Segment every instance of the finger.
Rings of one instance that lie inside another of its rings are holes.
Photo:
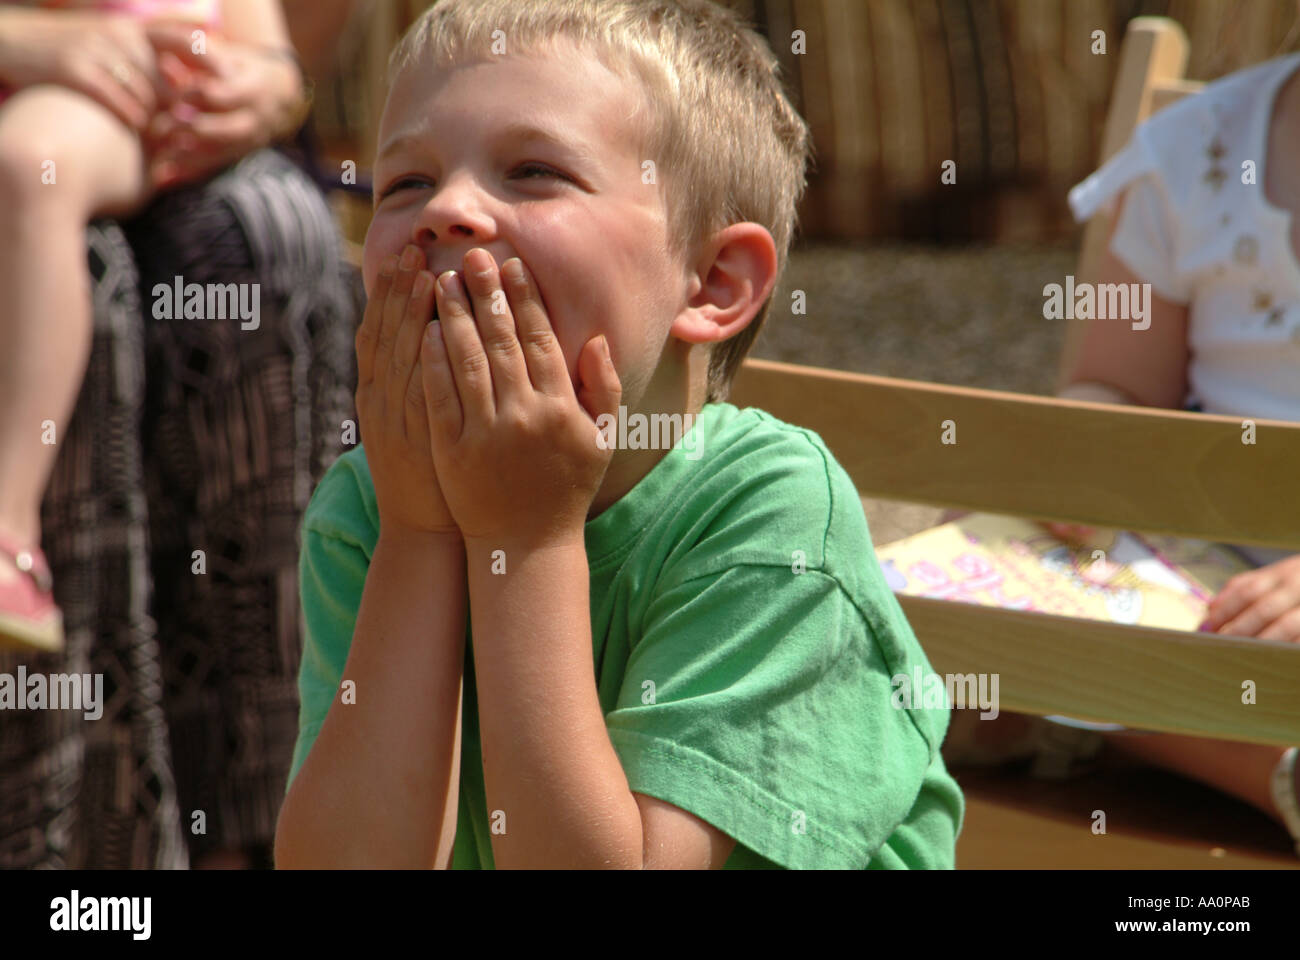
[[[382,308],[382,316],[374,361],[374,376],[376,382],[385,382],[390,372],[398,334],[417,271],[424,266],[423,252],[412,245],[407,245],[402,252],[390,291]]]
[[[72,75],[77,89],[114,113],[124,124],[136,130],[143,130],[148,124],[149,116],[137,99],[121,86],[110,74],[97,64],[88,62]]]
[[[162,52],[157,54],[158,73],[166,85],[166,99],[173,102],[190,89],[193,83],[194,74],[176,55],[170,52]]]
[[[167,144],[171,137],[180,130],[180,121],[169,111],[160,111],[152,116],[142,136],[147,145],[156,150]]]
[[[552,328],[538,289],[529,271],[519,258],[512,258],[503,265],[503,276],[515,321],[517,336],[530,380],[535,389],[548,396],[562,396],[572,390],[572,383],[569,377],[562,350]],[[512,278],[510,266],[516,262],[521,272]]]
[[[403,402],[410,398],[410,386],[417,366],[421,340],[425,328],[431,320],[433,304],[433,277],[428,271],[422,270],[417,273],[397,334],[388,375],[389,409],[394,412],[405,407],[406,439],[417,442],[422,446],[428,442],[428,431],[422,397],[414,408]]]
[[[1207,610],[1206,622],[1212,630],[1220,630],[1268,592],[1272,585],[1271,578],[1256,571],[1249,572],[1232,577],[1218,594],[1212,599]]]
[[[258,121],[253,111],[245,109],[231,109],[227,112],[219,113],[199,113],[187,124],[181,124],[182,128],[187,129],[202,141],[217,144],[241,144],[253,139],[258,130]]]
[[[443,341],[455,381],[465,427],[477,424],[491,424],[495,418],[495,405],[490,367],[479,336],[462,283],[454,271],[448,271],[439,278],[439,289],[437,300]]]
[[[1219,633],[1251,637],[1259,636],[1265,628],[1300,605],[1300,598],[1284,588],[1280,587],[1270,590],[1256,600],[1234,617],[1226,621],[1218,631]]]
[[[526,363],[516,333],[514,316],[495,261],[487,251],[478,248],[467,255],[465,279],[471,297],[481,343],[488,359],[494,390],[495,403],[498,410],[514,402],[521,402],[526,391],[532,390]]]
[[[215,113],[231,110],[248,103],[251,98],[247,85],[233,80],[222,78],[203,78],[187,89],[183,96],[184,102],[198,109]]]
[[[229,71],[224,57],[206,45],[204,49],[208,52],[200,53],[195,51],[191,28],[178,25],[157,22],[145,24],[145,33],[157,56],[165,52],[172,55],[184,65],[193,69],[199,69],[219,75],[227,75]]]
[[[132,56],[128,49],[114,49],[98,64],[119,86],[139,104],[146,114],[146,119],[153,114],[158,105],[157,91],[154,83],[151,79],[151,67],[147,64],[142,67]]]
[[[459,439],[464,425],[463,412],[455,379],[443,338],[443,325],[439,320],[428,325],[421,341],[421,377],[429,427],[431,448],[435,453],[447,449]]]
[[[165,96],[166,88],[158,66],[157,57],[144,32],[137,23],[126,17],[122,29],[114,38],[121,53],[133,69],[132,88],[148,99],[146,105],[151,113]]]
[[[355,338],[358,366],[358,385],[369,384],[373,379],[374,359],[382,317],[383,306],[386,302],[398,264],[398,256],[390,254],[381,262],[374,290],[370,296]]]
[[[621,382],[612,360],[606,336],[602,335],[587,342],[579,358],[579,371],[582,385],[578,398],[589,415],[596,421],[605,413],[616,417],[621,399]]]
[[[1048,522],[1043,524],[1046,529],[1059,539],[1069,542],[1078,543],[1090,539],[1096,532],[1095,528],[1077,524],[1057,522]]]
[[[1300,642],[1300,606],[1292,609],[1286,614],[1274,621],[1256,635],[1261,639],[1295,643]]]

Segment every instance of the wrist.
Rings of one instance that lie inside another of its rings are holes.
[[[249,44],[247,49],[268,62],[282,79],[277,85],[276,116],[271,120],[273,142],[292,135],[303,125],[311,111],[314,98],[314,84],[293,47],[278,47]]]
[[[449,550],[463,552],[465,548],[465,542],[459,530],[454,528],[447,530],[428,530],[395,523],[386,525],[381,521],[378,542],[394,548],[405,550]]]
[[[489,558],[497,550],[503,551],[507,557],[553,551],[580,550],[585,553],[585,530],[582,525],[575,528],[553,531],[533,536],[508,535],[504,536],[470,536],[464,538],[464,542],[467,558]]]

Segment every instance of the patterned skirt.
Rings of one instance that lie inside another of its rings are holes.
[[[309,178],[277,151],[254,153],[206,183],[165,194],[131,222],[97,221],[87,229],[94,306],[94,340],[86,377],[42,507],[43,539],[65,623],[66,650],[58,655],[0,652],[0,672],[104,674],[101,718],[69,710],[7,711],[0,717],[0,868],[184,868],[213,848],[241,847],[266,866],[297,732],[296,672],[301,650],[297,571],[299,525],[312,489],[342,448],[343,420],[354,419],[352,340],[361,297],[323,197]],[[183,283],[259,284],[260,326],[244,331],[239,320],[154,319],[152,289]]]

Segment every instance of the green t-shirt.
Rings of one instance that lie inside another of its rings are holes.
[[[938,752],[948,726],[948,709],[897,709],[891,701],[895,676],[932,668],[881,573],[855,486],[815,433],[782,422],[757,409],[710,403],[698,414],[692,446],[679,443],[624,497],[585,525],[596,681],[609,735],[631,790],[675,804],[738,840],[725,868],[951,868],[965,800]],[[290,780],[297,775],[338,692],[379,524],[375,496],[363,448],[341,455],[317,488],[305,516],[300,566],[306,635],[299,680],[302,713]],[[482,765],[471,637],[466,646],[460,791],[453,869],[493,867]]]

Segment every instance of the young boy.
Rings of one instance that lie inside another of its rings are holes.
[[[357,336],[361,446],[340,458],[318,487],[305,518],[301,567],[307,638],[300,676],[301,730],[275,842],[282,866],[782,868],[952,867],[964,800],[940,758],[948,710],[894,708],[891,677],[930,667],[879,570],[855,486],[815,434],[724,402],[730,382],[761,324],[788,251],[809,150],[809,132],[782,92],[772,54],[729,10],[698,0],[445,0],[427,11],[395,50],[374,175],[376,204],[363,259],[369,305]],[[692,431],[678,443],[647,443],[644,424],[679,416]]]

